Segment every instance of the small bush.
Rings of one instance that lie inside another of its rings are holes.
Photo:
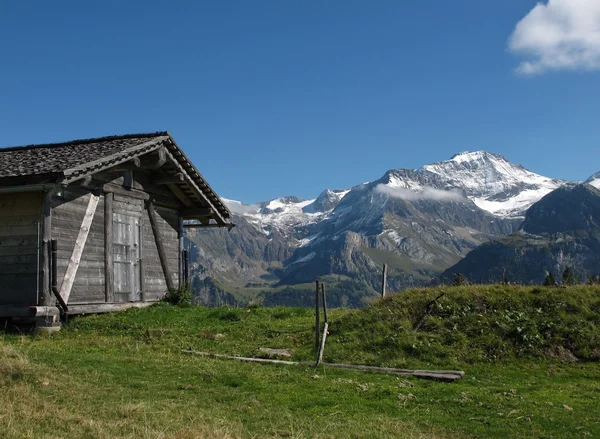
[[[241,320],[239,313],[235,310],[225,310],[220,313],[219,318],[221,321],[225,321],[236,322]]]
[[[179,306],[191,305],[192,294],[190,289],[187,285],[183,285],[178,288],[168,290],[162,300],[173,305]]]

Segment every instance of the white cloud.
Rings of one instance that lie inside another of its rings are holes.
[[[548,0],[548,3],[539,3],[522,19],[518,22],[509,40],[508,47],[511,52],[518,55],[523,55],[526,59],[517,67],[516,71],[521,74],[530,75],[540,74],[548,70],[593,70],[600,69],[600,0]]]
[[[456,190],[448,191],[442,190],[427,186],[418,191],[404,188],[390,187],[384,184],[380,184],[375,187],[375,192],[385,194],[391,197],[398,198],[409,201],[422,200],[447,201],[464,201],[465,199],[461,192]]]
[[[221,198],[222,200],[230,210],[232,213],[242,215],[248,213],[257,213],[260,208],[259,204],[245,204],[239,201],[227,199],[225,198]]]

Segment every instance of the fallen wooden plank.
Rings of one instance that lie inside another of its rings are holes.
[[[417,378],[448,382],[456,381],[461,379],[465,375],[465,371],[441,370],[421,370],[399,369],[382,367],[333,363],[320,363],[325,367],[347,369],[366,372],[383,373],[391,374],[401,376],[411,376]],[[315,366],[314,362],[299,362],[283,360],[278,360],[236,356],[203,352],[190,350],[181,350],[184,353],[216,358],[230,359],[247,362],[275,364],[309,366]]]
[[[312,365],[313,363],[306,362],[304,363],[292,361],[284,360],[265,359],[261,358],[243,357],[233,356],[224,354],[220,354],[203,352],[188,350],[182,350],[182,352],[190,354],[203,356],[216,358],[231,359],[248,362],[265,363],[275,364],[296,365]]]
[[[323,363],[323,366],[327,367],[348,369],[369,372],[391,374],[401,376],[412,376],[418,378],[449,382],[459,380],[466,374],[462,371],[430,370],[418,370],[400,369],[381,367],[345,364],[327,363]]]

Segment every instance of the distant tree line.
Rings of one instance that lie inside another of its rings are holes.
[[[551,271],[547,271],[542,286],[555,286],[562,285],[569,286],[576,285],[581,283],[571,266],[566,266],[561,277],[560,282],[556,280]],[[451,285],[456,286],[466,286],[471,284],[468,278],[462,273],[459,272],[454,275]],[[589,285],[600,285],[600,275],[590,275],[585,283]],[[507,285],[510,284],[506,271],[503,276],[503,283]]]

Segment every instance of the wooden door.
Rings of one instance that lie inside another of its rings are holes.
[[[140,221],[137,217],[113,213],[113,262],[114,282],[113,293],[114,295],[113,302],[128,302],[141,300],[140,281]]]

